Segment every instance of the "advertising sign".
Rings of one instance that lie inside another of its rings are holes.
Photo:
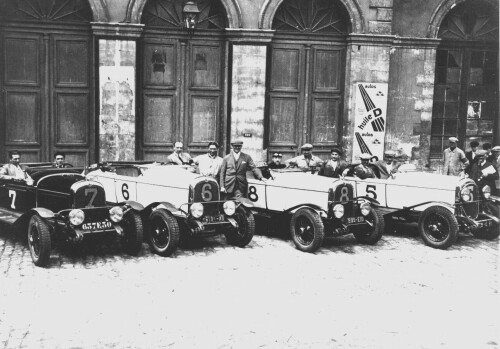
[[[355,98],[355,106],[354,110],[355,114],[354,123],[355,121],[353,148],[353,161],[358,160],[361,153],[368,153],[381,159],[383,158],[386,123],[387,101],[387,97],[388,83],[355,83],[355,89],[356,93]]]

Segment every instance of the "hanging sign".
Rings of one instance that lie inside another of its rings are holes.
[[[367,153],[374,156],[377,156],[380,161],[383,157],[386,124],[387,98],[388,83],[356,83],[354,86],[356,91],[355,98],[355,106],[353,150],[353,161],[358,161],[360,153]]]

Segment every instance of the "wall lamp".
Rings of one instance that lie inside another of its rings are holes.
[[[184,6],[182,11],[184,19],[184,23],[185,27],[189,33],[193,33],[198,22],[198,19],[200,11],[197,5],[194,1],[187,1]]]

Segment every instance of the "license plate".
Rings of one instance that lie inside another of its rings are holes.
[[[111,222],[107,221],[103,221],[101,222],[93,222],[85,223],[82,225],[82,229],[87,230],[102,230],[109,229],[113,227]]]
[[[481,221],[477,222],[478,226],[478,228],[483,228],[492,227],[493,225],[493,221],[491,220],[484,220],[486,221]]]
[[[208,223],[219,222],[223,222],[225,219],[223,215],[219,215],[217,216],[207,216],[203,217],[203,222]]]
[[[347,222],[348,224],[359,223],[363,223],[365,220],[363,216],[359,216],[361,217],[347,217]]]

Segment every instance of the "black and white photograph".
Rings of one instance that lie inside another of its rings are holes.
[[[500,195],[499,0],[0,0],[0,349],[149,349],[153,348],[318,349],[500,349]]]

